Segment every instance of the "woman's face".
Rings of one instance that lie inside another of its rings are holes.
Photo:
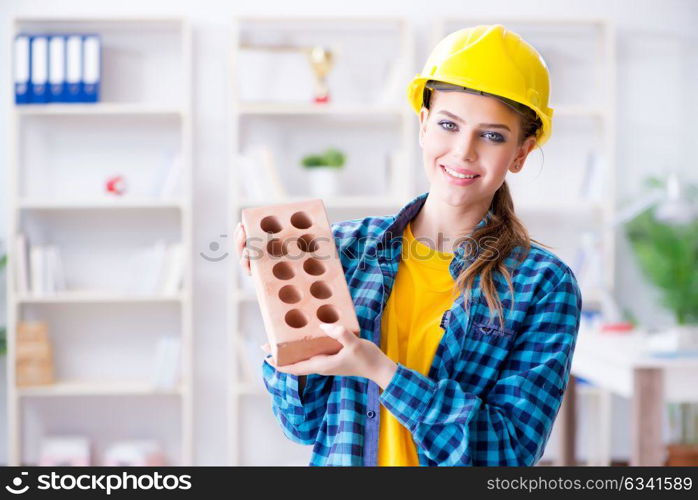
[[[488,207],[496,191],[502,184],[508,171],[519,171],[527,155],[536,144],[532,137],[519,146],[520,124],[518,115],[496,98],[455,91],[451,92],[434,91],[431,99],[430,110],[422,109],[420,116],[420,130],[419,139],[423,152],[423,163],[430,186],[430,190],[452,206],[467,205],[480,205]],[[475,179],[459,178],[458,175],[476,175]]]

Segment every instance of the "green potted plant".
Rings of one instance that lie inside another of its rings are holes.
[[[675,200],[651,206],[626,223],[626,233],[643,274],[661,291],[663,305],[673,312],[677,324],[675,330],[682,347],[698,349],[698,270],[698,220],[696,202],[698,190],[695,186],[683,186],[687,198],[679,202]],[[656,187],[664,187],[664,181],[651,177],[646,184]]]
[[[681,183],[676,176],[669,176],[666,182],[652,177],[645,182],[649,188],[665,190],[668,196],[661,203],[653,204],[625,224],[626,232],[642,272],[661,291],[663,304],[673,312],[677,325],[668,333],[672,334],[678,349],[698,350],[698,187]],[[695,404],[687,403],[669,404],[669,422],[673,433],[672,442],[667,448],[667,466],[689,465],[698,465],[698,409]]]
[[[329,148],[324,153],[307,155],[302,158],[302,165],[308,173],[311,192],[315,196],[323,198],[336,195],[338,191],[339,183],[338,175],[345,163],[345,154],[335,148]]]

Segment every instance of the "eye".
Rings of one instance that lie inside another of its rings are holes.
[[[442,127],[442,128],[449,131],[453,131],[457,130],[457,127],[455,123],[451,121],[447,120],[442,120],[437,123]]]
[[[505,142],[505,139],[503,135],[495,132],[485,132],[483,135],[488,137],[491,141],[498,143]]]

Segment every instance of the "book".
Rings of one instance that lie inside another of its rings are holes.
[[[45,260],[43,247],[36,245],[31,245],[29,248],[31,293],[35,295],[43,295],[45,292]]]
[[[168,164],[167,173],[162,182],[159,192],[160,199],[167,200],[176,197],[179,192],[183,168],[182,156],[177,154],[172,157]]]
[[[244,198],[251,201],[279,201],[289,197],[276,167],[273,153],[265,146],[259,145],[250,148],[243,153],[236,155],[236,162],[239,168]]]
[[[14,44],[14,65],[15,103],[21,105],[27,104],[31,103],[32,99],[31,91],[32,87],[31,82],[31,61],[30,36],[24,34],[20,34],[16,36]]]
[[[89,466],[91,462],[90,449],[90,443],[87,437],[80,436],[58,436],[54,437],[47,437],[42,440],[40,448],[39,466]]]
[[[153,370],[151,376],[151,382],[156,388],[163,389],[172,389],[176,388],[180,380],[180,367],[181,345],[180,339],[175,337],[161,337],[157,343],[154,357]]]
[[[15,265],[14,267],[16,283],[16,290],[21,295],[25,295],[29,293],[30,287],[29,265],[28,248],[28,243],[24,234],[20,233],[16,235],[15,242]]]
[[[157,441],[144,439],[142,440],[135,440],[121,441],[110,444],[104,451],[103,466],[131,467],[136,466],[142,466],[153,467],[166,465],[165,455]]]
[[[82,36],[83,65],[82,70],[82,102],[98,102],[100,99],[101,75],[101,36],[94,34]]]
[[[605,190],[604,173],[604,166],[602,158],[598,153],[591,151],[587,154],[583,175],[580,182],[579,191],[579,195],[580,199],[594,202],[598,202],[602,201]]]
[[[54,370],[52,348],[48,334],[48,324],[42,321],[21,321],[17,324],[16,339],[16,350],[15,363],[16,383],[18,387],[52,384],[54,380]]]
[[[592,232],[583,232],[580,237],[580,242],[573,262],[571,266],[580,287],[584,291],[596,291],[601,288],[602,282],[602,262],[601,257],[602,249],[597,235]]]
[[[251,201],[260,201],[264,199],[264,192],[261,179],[258,173],[254,171],[254,167],[252,158],[245,154],[239,154],[235,156],[234,161],[238,168],[239,172],[238,178],[239,177],[241,181],[241,194],[244,199]]]
[[[150,295],[157,293],[159,291],[164,279],[164,263],[167,251],[167,246],[164,240],[159,240],[153,245],[136,251],[130,256],[128,268],[130,275],[134,278],[127,291],[135,294]]]
[[[181,288],[184,269],[184,248],[182,243],[175,243],[167,246],[163,267],[164,267],[162,277],[161,291],[165,294],[176,294]]]

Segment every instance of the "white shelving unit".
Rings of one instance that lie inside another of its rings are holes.
[[[231,59],[234,77],[230,114],[232,121],[230,196],[230,235],[244,207],[283,203],[319,197],[307,190],[307,181],[300,163],[301,157],[334,146],[347,153],[347,163],[342,174],[342,192],[324,200],[331,222],[376,214],[393,214],[415,194],[415,162],[413,150],[417,135],[416,119],[405,99],[406,86],[415,71],[413,29],[402,17],[362,18],[318,17],[296,18],[245,17],[235,19],[233,24],[234,44]],[[244,439],[247,434],[273,432],[261,422],[256,422],[245,413],[254,405],[254,396],[266,394],[261,379],[262,351],[258,348],[265,336],[251,281],[240,272],[237,259],[230,259],[229,319],[228,326],[230,370],[229,419],[230,428],[228,464],[245,465],[255,463]],[[280,178],[288,193],[282,198],[249,199],[242,190],[243,178],[236,156],[261,141],[271,150],[276,161]],[[310,67],[299,47],[327,46],[334,54],[335,64],[328,76],[330,103],[313,103],[313,79]],[[297,463],[297,458],[267,456],[265,465],[271,465],[268,460]],[[366,178],[377,179],[382,169],[386,169],[386,181],[367,183]],[[399,161],[382,163],[391,153],[398,153]],[[265,405],[263,418],[271,419],[271,412]],[[248,431],[247,424],[263,426]],[[259,446],[259,439],[248,442]]]
[[[613,23],[603,19],[515,17],[451,17],[434,22],[431,48],[447,34],[462,28],[482,24],[501,24],[519,34],[541,52],[551,73],[551,91],[550,106],[554,109],[552,138],[543,147],[543,157],[536,149],[530,154],[522,173],[509,175],[508,180],[517,211],[527,225],[533,238],[552,246],[552,250],[575,270],[581,232],[595,233],[600,249],[602,269],[600,278],[595,286],[581,284],[585,310],[600,310],[603,295],[613,293],[615,268],[615,176],[616,147],[615,136],[615,98],[616,38]],[[580,186],[585,181],[591,180],[593,187],[585,192]],[[589,167],[595,174],[589,176]]]
[[[191,27],[184,18],[73,18],[35,17],[15,19],[10,47],[16,33],[98,33],[102,40],[101,102],[93,104],[36,104],[13,107],[10,131],[10,246],[18,233],[29,234],[30,243],[50,243],[61,247],[68,290],[44,295],[19,293],[16,280],[16,252],[10,251],[8,266],[8,428],[10,465],[34,464],[38,458],[38,444],[44,435],[84,434],[98,451],[114,440],[158,438],[170,465],[192,465],[192,178]],[[104,274],[112,284],[130,275],[124,269],[125,259],[135,251],[134,244],[151,244],[156,237],[182,245],[184,262],[181,288],[175,294],[132,293],[118,287],[88,286]],[[46,320],[54,352],[56,384],[17,388],[15,373],[15,333],[19,320]],[[155,342],[164,335],[180,339],[180,382],[175,386],[161,390],[150,382]],[[157,191],[162,175],[174,167],[174,157],[180,158],[180,183],[175,198],[160,199]],[[104,179],[119,172],[126,176],[129,188],[123,197],[109,199],[103,193]],[[77,272],[92,263],[90,271]],[[102,457],[94,456],[96,466]],[[9,92],[4,98],[15,100]]]

